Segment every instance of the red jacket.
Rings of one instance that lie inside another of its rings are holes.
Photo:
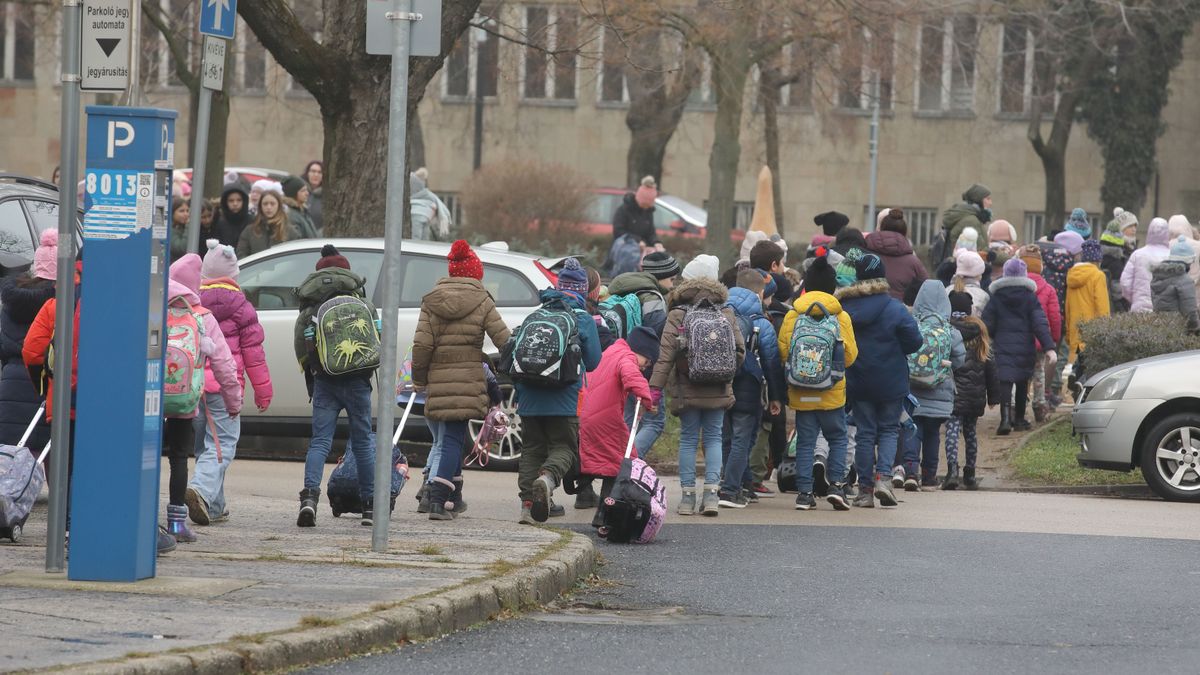
[[[51,298],[44,304],[31,325],[23,346],[22,357],[37,388],[41,389],[42,374],[46,367],[46,356],[55,331],[56,313],[56,298]],[[71,388],[73,394],[77,384],[79,321],[79,304],[75,307],[74,322],[75,338],[72,359]],[[46,406],[45,416],[48,422],[52,417],[54,389],[54,378],[47,377],[45,390]],[[73,404],[70,416],[74,419],[75,412]]]
[[[638,367],[637,356],[624,340],[618,340],[604,353],[598,368],[588,375],[588,383],[580,417],[579,444],[581,474],[590,476],[615,477],[619,470],[629,437],[630,431],[624,420],[624,407],[627,396],[631,394],[643,400],[643,408],[648,404],[651,394],[647,381]]]
[[[1036,295],[1048,320],[1051,337],[1057,342],[1061,340],[1062,334],[1062,317],[1057,293],[1040,274],[1029,272],[1028,277],[1034,281],[1036,286]],[[1044,351],[1039,344],[1038,351]]]

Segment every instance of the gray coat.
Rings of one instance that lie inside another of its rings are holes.
[[[932,388],[925,388],[913,385],[911,391],[918,401],[918,406],[913,413],[914,416],[937,418],[950,418],[953,414],[955,395],[955,377],[949,377],[942,383]],[[914,318],[929,313],[939,315],[949,322],[951,311],[950,303],[942,283],[936,280],[927,280],[922,285],[913,306]],[[953,340],[950,359],[952,368],[956,370],[962,367],[965,362],[966,354],[962,337],[957,329],[953,329]]]
[[[1200,332],[1200,315],[1197,310],[1195,285],[1188,274],[1188,264],[1180,261],[1167,260],[1152,267],[1152,280],[1151,284],[1153,307],[1153,312],[1177,312],[1183,316],[1186,322],[1188,332],[1193,333]]]

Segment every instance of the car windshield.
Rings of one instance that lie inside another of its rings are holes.
[[[707,221],[707,214],[705,210],[681,198],[671,195],[660,195],[657,201],[661,204],[679,213],[691,224],[700,227],[706,227]]]

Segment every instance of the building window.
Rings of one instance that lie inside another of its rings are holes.
[[[929,20],[922,24],[920,31],[920,44],[918,109],[923,111],[944,112],[972,111],[974,100],[975,58],[975,46],[977,39],[977,20],[969,15],[949,18]]]
[[[713,66],[711,56],[706,52],[701,55],[700,74],[698,81],[689,94],[687,103],[688,107],[701,108],[710,108],[716,105],[716,94],[713,76]]]
[[[576,47],[578,28],[578,15],[576,10],[566,7],[553,7],[531,6],[525,8],[525,29],[526,39],[530,44],[524,49],[522,95],[527,100],[574,100],[576,96],[576,55],[572,52]]]
[[[894,79],[894,28],[882,29],[877,34],[864,27],[860,31],[856,31],[840,44],[840,60],[839,73],[840,85],[838,101],[841,108],[852,110],[870,110],[875,94],[875,84],[878,80],[878,96],[881,109],[892,107]]]
[[[626,67],[626,56],[623,44],[615,32],[610,29],[602,29],[600,34],[602,59],[598,89],[599,101],[609,103],[629,103]]]
[[[484,97],[495,97],[498,90],[498,72],[499,39],[484,29],[477,27],[471,27],[460,35],[445,64],[445,74],[442,80],[443,97],[469,99],[474,97],[478,85]],[[475,23],[491,20],[485,15],[476,17]]]
[[[323,0],[292,0],[294,12],[298,21],[304,30],[310,34],[316,42],[321,43],[323,39],[323,25],[324,19]],[[290,92],[306,92],[305,88],[300,84],[289,74],[287,78],[287,87]]]
[[[1003,37],[1001,42],[999,112],[1007,114],[1030,114],[1035,96],[1040,98],[1043,111],[1051,110],[1056,102],[1055,77],[1052,60],[1046,52],[1037,48],[1033,32],[1020,23],[1006,23],[1003,28]]]
[[[810,52],[811,47],[802,43],[793,43],[786,46],[783,52],[784,60],[784,76],[790,81],[781,88],[780,102],[783,108],[797,110],[812,110],[813,88],[812,65],[814,61]]]
[[[236,57],[237,61],[235,66],[236,80],[239,89],[244,92],[265,92],[266,88],[267,60],[266,50],[258,40],[251,30],[239,20],[241,24],[238,28],[236,36]]]
[[[169,46],[167,37],[160,32],[152,22],[143,18],[140,23],[141,31],[140,75],[143,85],[150,88],[161,87],[183,87],[184,83],[178,75],[178,62]],[[186,53],[186,71],[198,74],[199,40],[193,13],[194,3],[184,0],[159,0],[155,3],[160,11],[160,15],[170,32],[170,40],[183,48]]]
[[[9,1],[0,3],[0,80],[15,81],[32,81],[34,76],[35,35],[34,28],[34,5],[27,3]]]
[[[878,212],[884,208],[899,208],[903,211],[908,230],[907,236],[913,247],[918,248],[931,245],[934,237],[941,229],[938,217],[938,209],[925,207],[887,207],[877,205],[875,214],[870,213],[868,204],[863,206],[863,220],[873,231],[877,218]]]

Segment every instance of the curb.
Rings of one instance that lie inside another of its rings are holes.
[[[408,642],[439,637],[497,617],[503,612],[543,605],[575,587],[577,580],[592,573],[598,559],[591,539],[581,534],[565,532],[556,549],[539,561],[494,578],[466,582],[461,586],[405,602],[394,608],[357,615],[332,626],[300,629],[263,636],[262,641],[238,640],[217,645],[113,661],[76,664],[52,669],[57,673],[97,675],[169,675],[277,671],[350,657],[376,650],[394,648]]]

